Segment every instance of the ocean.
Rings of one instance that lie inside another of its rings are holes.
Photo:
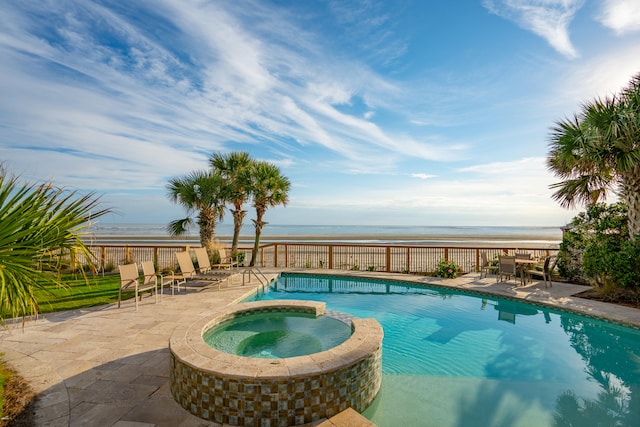
[[[557,245],[562,239],[562,232],[560,226],[554,227],[524,226],[518,227],[496,226],[415,226],[361,225],[297,225],[267,224],[262,233],[261,242],[314,241],[326,242],[330,241],[373,244],[409,244],[413,245],[428,244],[475,244],[488,243],[492,244],[515,243],[523,244],[532,243],[540,245]],[[194,229],[186,236],[171,238],[166,229],[166,224],[144,224],[104,223],[96,222],[89,230],[90,238],[97,242],[120,243],[142,243],[147,244],[176,242],[183,243],[199,243],[198,230]],[[230,241],[233,234],[233,223],[222,223],[216,227],[216,237],[222,241]],[[241,244],[253,243],[254,234],[253,223],[243,225],[241,232]]]

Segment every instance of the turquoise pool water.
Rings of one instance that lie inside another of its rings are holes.
[[[351,336],[352,331],[350,326],[340,320],[327,316],[314,317],[315,315],[287,312],[273,312],[269,313],[254,313],[226,321],[206,332],[203,336],[204,341],[209,345],[221,351],[231,354],[248,357],[269,358],[287,358],[321,352],[340,344]]]
[[[327,308],[366,318],[375,317],[384,327],[383,356],[383,381],[380,394],[362,414],[380,427],[444,426],[640,426],[640,331],[630,328],[573,314],[507,300],[394,282],[375,281],[334,276],[288,275],[282,276],[267,292],[253,299],[300,299],[326,301]]]

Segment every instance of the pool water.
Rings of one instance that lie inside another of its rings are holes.
[[[286,274],[281,276],[268,291],[253,298],[257,300],[280,299],[300,299],[324,301],[330,309],[365,318],[374,317],[384,328],[383,353],[383,379],[381,391],[363,415],[379,426],[536,426],[640,426],[640,330],[569,313],[509,300],[394,282],[339,277]]]
[[[312,354],[327,350],[340,344],[351,336],[352,330],[350,326],[340,320],[327,316],[316,317],[310,314],[286,312],[271,312],[269,313],[256,313],[239,317],[226,321],[206,332],[203,336],[204,341],[209,345],[221,351],[239,356],[265,358],[284,358]]]

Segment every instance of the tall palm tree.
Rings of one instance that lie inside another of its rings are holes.
[[[250,168],[253,162],[248,152],[232,152],[228,154],[214,153],[210,159],[210,166],[225,180],[224,193],[224,198],[233,205],[232,213],[234,222],[234,231],[231,252],[233,257],[237,251],[239,237],[245,216],[248,212],[242,208],[250,196],[249,188],[250,186]]]
[[[92,266],[94,257],[81,238],[87,234],[86,229],[91,225],[92,220],[109,213],[110,209],[98,209],[98,200],[92,193],[83,196],[57,188],[51,183],[39,185],[18,182],[18,178],[8,173],[0,163],[0,313],[8,313],[13,317],[35,315],[39,312],[34,292],[48,284],[61,284],[56,273],[62,266],[62,255],[77,250]]]
[[[199,227],[199,233],[201,245],[209,250],[213,250],[213,242],[217,221],[223,218],[224,212],[224,201],[222,197],[223,181],[221,177],[209,171],[195,171],[187,175],[171,179],[167,186],[169,200],[184,206],[187,211],[187,217],[170,222],[166,230],[173,236],[184,235],[196,222]],[[197,213],[196,221],[191,216]]]
[[[573,207],[579,204],[592,205],[605,198],[610,191],[616,192],[628,208],[629,230],[630,237],[640,236],[640,73],[632,79],[627,87],[622,90],[621,94],[585,103],[580,113],[569,119],[558,122],[552,129],[549,156],[547,162],[548,168],[564,181],[550,185],[557,190],[552,196],[564,207]]]
[[[269,162],[255,162],[251,172],[252,180],[251,191],[253,199],[253,203],[256,213],[256,217],[253,221],[255,228],[255,237],[250,266],[254,266],[256,261],[260,241],[260,237],[263,227],[268,223],[263,221],[264,214],[268,208],[280,205],[286,205],[288,201],[288,194],[290,187],[290,183],[289,179],[282,175],[278,167],[270,163]]]

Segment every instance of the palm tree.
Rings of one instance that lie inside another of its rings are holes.
[[[234,231],[231,252],[232,256],[236,255],[238,244],[239,236],[247,211],[243,210],[243,206],[250,196],[249,187],[251,183],[249,174],[251,165],[253,162],[248,152],[233,152],[226,155],[218,153],[213,154],[210,160],[210,165],[225,181],[224,198],[234,206],[232,212],[234,223]]]
[[[281,204],[285,206],[288,201],[288,192],[290,188],[290,183],[289,179],[282,175],[278,167],[270,163],[261,161],[255,163],[251,174],[252,180],[251,191],[253,199],[253,205],[256,211],[256,217],[253,221],[255,228],[255,239],[250,266],[254,266],[256,261],[260,241],[260,237],[263,227],[268,223],[263,221],[264,214],[269,207],[274,207]]]
[[[610,191],[616,192],[628,208],[629,232],[631,238],[640,235],[640,74],[637,74],[620,94],[586,103],[582,107],[582,111],[571,119],[567,119],[556,123],[552,130],[549,156],[547,162],[548,168],[564,181],[550,185],[557,190],[552,196],[564,207],[573,207],[580,203],[590,206],[605,198]]]
[[[195,221],[199,227],[199,231],[201,246],[213,251],[213,241],[217,221],[223,218],[224,212],[224,202],[222,198],[223,181],[221,177],[208,171],[195,171],[183,177],[172,178],[167,186],[168,194],[170,200],[185,207],[187,211],[187,217],[170,222],[166,230],[173,236],[179,236],[185,234],[194,225],[193,214],[197,212],[197,221]]]
[[[110,209],[98,209],[98,200],[93,193],[83,196],[57,188],[51,183],[37,185],[25,183],[19,184],[17,177],[8,174],[4,167],[0,165],[0,313],[9,313],[12,317],[37,315],[38,307],[35,297],[35,290],[51,284],[61,285],[57,274],[51,274],[62,269],[62,255],[75,251],[84,257],[92,267],[94,256],[81,239],[93,220],[108,213]]]

